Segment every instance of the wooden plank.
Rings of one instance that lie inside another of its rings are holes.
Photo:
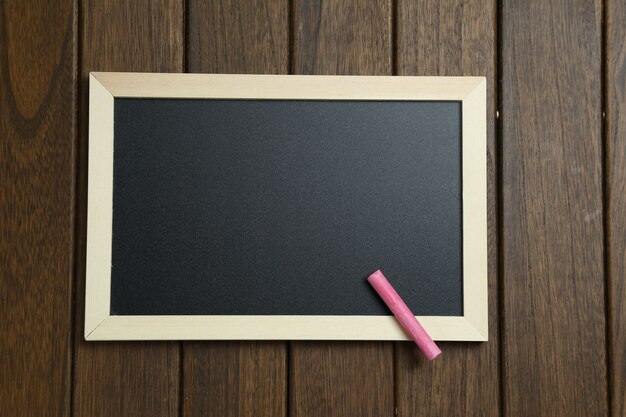
[[[69,416],[71,383],[71,299],[74,255],[74,192],[76,137],[76,20],[76,4],[72,1],[12,1],[6,0],[0,6],[0,270],[0,414],[18,416]]]
[[[184,415],[221,416],[242,416],[246,415],[273,416],[286,416],[286,385],[287,371],[285,342],[263,342],[189,342],[184,345],[184,382],[185,404]]]
[[[183,414],[187,417],[198,416],[233,416],[248,415],[276,417],[286,415],[287,393],[287,342],[191,342],[183,344],[184,404]],[[191,0],[188,4],[188,72],[195,72],[284,74],[288,72],[289,42],[289,7],[286,0],[238,2],[231,0]]]
[[[601,100],[601,6],[599,1],[537,1],[529,3],[505,0],[502,9],[502,127],[503,243],[502,247],[503,295],[503,409],[506,416],[607,416],[607,396],[603,251]]]
[[[292,342],[291,346],[289,383],[290,387],[290,416],[375,416],[392,415],[394,411],[393,398],[394,381],[393,376],[393,342]]]
[[[81,10],[81,90],[80,135],[79,230],[77,265],[78,274],[77,317],[75,331],[76,345],[74,411],[74,416],[176,416],[179,410],[179,342],[165,342],[130,343],[126,342],[99,343],[85,342],[83,337],[86,210],[86,182],[88,99],[88,75],[90,71],[153,71],[176,72],[182,71],[184,55],[183,34],[183,2],[179,0],[140,1],[128,2],[119,0],[104,2],[92,0],[83,0]]]
[[[289,58],[289,9],[288,0],[251,0],[244,3],[233,0],[191,0],[188,3],[187,58],[188,72],[218,73],[238,73],[283,74],[288,72]]]
[[[294,74],[377,75],[392,75],[392,4],[390,0],[369,3],[356,0],[333,2],[293,0],[293,22],[295,35],[293,49],[292,66]]]
[[[290,353],[290,416],[372,416],[391,415],[394,409],[393,344],[389,342],[292,342]],[[340,2],[305,1],[295,0],[293,6],[293,22],[295,33],[292,62],[293,71],[297,74],[380,75],[390,75],[392,71],[392,1],[376,2],[344,1]]]
[[[177,416],[179,407],[179,344],[171,342],[83,342],[77,349],[77,356],[75,373],[74,416]]]
[[[611,416],[626,416],[626,247],[626,65],[626,3],[622,0],[608,0],[606,4],[606,117],[606,169],[607,215],[606,224],[608,260],[609,330],[609,347]]]
[[[441,357],[431,362],[425,359],[413,343],[396,343],[396,386],[398,415],[423,416],[443,415],[450,416],[499,416],[498,281],[496,171],[495,120],[495,64],[496,2],[486,0],[424,0],[418,2],[399,0],[397,14],[397,75],[483,76],[487,78],[488,97],[487,104],[488,210],[488,228],[489,330],[489,341],[485,343],[440,343]],[[437,395],[432,395],[434,386],[437,390]]]

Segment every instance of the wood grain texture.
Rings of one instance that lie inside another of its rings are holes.
[[[184,417],[207,416],[218,416],[222,417],[247,415],[279,417],[286,415],[287,393],[287,342],[184,342],[183,347],[184,402],[183,413]],[[188,71],[207,73],[258,73],[279,74],[288,72],[289,56],[289,3],[285,0],[238,2],[230,0],[190,0],[187,7],[189,19],[187,31],[188,59]]]
[[[75,384],[74,416],[178,416],[179,406],[179,343],[173,342],[83,342],[77,350]]]
[[[609,347],[611,416],[626,416],[626,22],[626,2],[622,0],[607,0],[606,5],[606,95],[606,175],[607,219],[606,224],[608,259],[609,331]]]
[[[529,3],[505,0],[502,9],[502,52],[503,258],[503,362],[504,416],[607,416],[607,392],[603,258],[601,98],[601,6],[599,1],[534,1]]]
[[[290,389],[290,416],[390,416],[394,414],[393,393],[393,342],[318,342],[291,342],[289,377]]]
[[[188,53],[187,57],[188,69],[192,72],[219,73],[244,73],[280,74],[288,72],[289,56],[289,0],[253,0],[242,3],[234,0],[189,0],[188,5],[188,35],[187,39]]]
[[[75,330],[76,346],[74,385],[74,416],[177,416],[179,406],[179,342],[167,342],[129,343],[125,342],[101,343],[85,342],[83,337],[84,309],[86,207],[88,91],[87,77],[90,71],[153,71],[176,72],[182,71],[184,58],[183,29],[183,2],[178,0],[139,1],[129,2],[118,0],[105,2],[88,0],[83,0],[81,10],[81,86],[79,176],[79,210],[77,262],[78,279],[77,306],[77,317]]]
[[[184,348],[184,384],[185,402],[184,415],[221,416],[286,416],[287,360],[284,343],[268,342],[187,342]]]
[[[392,5],[391,0],[369,2],[361,0],[337,1],[318,1],[293,0],[293,9],[294,41],[292,63],[293,73],[300,74],[368,75],[392,75]]]
[[[180,363],[178,343],[84,343],[83,338],[87,88],[86,75],[91,70],[182,72],[185,58],[183,0],[94,1],[88,0],[56,2],[0,0],[0,333],[0,415],[49,416],[173,416],[179,414],[179,371],[184,370],[185,415],[392,415],[395,368],[399,415],[495,415],[498,407],[498,382],[494,372],[497,294],[494,218],[493,50],[494,1],[397,1],[397,69],[399,74],[486,74],[489,80],[490,342],[484,344],[442,343],[443,356],[427,365],[409,344],[397,346],[394,369],[392,343],[294,342],[288,359],[286,343],[185,343],[184,363]],[[626,4],[621,0],[606,0],[606,213],[602,212],[600,1],[571,0],[519,2],[504,0],[501,7],[502,172],[502,337],[503,413],[508,416],[605,416],[609,410],[614,417],[626,414],[626,234],[626,89]],[[388,74],[393,70],[392,2],[330,2],[293,0],[291,29],[287,0],[267,2],[187,1],[187,63],[193,71],[286,73],[291,65],[295,73]],[[607,249],[608,341],[605,336],[602,229],[605,214]],[[78,234],[74,240],[75,186],[78,190]],[[606,383],[606,341],[609,345],[610,395]],[[74,359],[74,403],[70,404],[71,363]],[[289,405],[285,402],[286,373],[290,374]],[[289,59],[289,31],[294,35],[293,56]],[[76,321],[72,331],[71,302],[76,302]],[[72,275],[76,270],[76,298],[72,300]],[[80,91],[80,107],[76,108],[77,84]],[[73,334],[77,352],[70,353]],[[77,79],[77,55],[81,60]]]
[[[71,298],[74,255],[74,192],[76,140],[76,42],[77,26],[74,17],[76,5],[72,0],[59,2],[6,0],[0,4],[0,416],[70,416],[71,360]]]
[[[489,321],[489,341],[485,343],[440,343],[441,357],[431,362],[424,359],[413,343],[396,343],[396,386],[398,415],[423,416],[443,415],[448,416],[499,416],[498,281],[496,169],[495,112],[494,106],[495,68],[496,2],[489,0],[452,1],[444,0],[423,0],[419,1],[399,0],[397,14],[397,75],[485,76],[487,80],[488,231]],[[435,386],[438,395],[432,395]]]
[[[290,416],[294,417],[307,416],[373,416],[392,415],[394,411],[393,344],[389,342],[291,342],[289,369]],[[351,1],[337,2],[307,1],[294,0],[293,9],[293,21],[295,36],[293,48],[292,67],[296,74],[381,75],[390,75],[392,71],[392,10],[390,1],[378,2]]]

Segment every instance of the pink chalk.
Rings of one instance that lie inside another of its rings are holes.
[[[367,279],[392,312],[403,328],[411,337],[429,360],[431,360],[438,356],[441,352],[440,350],[395,290],[387,280],[379,269],[371,275]]]

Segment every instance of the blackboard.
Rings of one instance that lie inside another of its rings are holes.
[[[461,108],[459,102],[422,102],[130,99],[115,100],[114,180],[111,315],[181,314],[348,315],[382,315],[390,313],[364,279],[379,267],[385,271],[416,315],[462,316]]]
[[[108,118],[112,118],[111,188],[107,315],[114,318],[205,317],[389,317],[391,313],[364,279],[380,267],[413,312],[419,316],[463,319],[466,315],[464,241],[464,171],[464,115],[463,100],[352,99],[348,97],[328,99],[257,97],[164,97],[122,96],[114,97]],[[89,162],[100,163],[94,151]],[[90,183],[90,193],[98,188]]]

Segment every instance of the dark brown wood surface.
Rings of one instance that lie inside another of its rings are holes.
[[[290,29],[288,0],[254,0],[243,2],[232,0],[189,0],[187,4],[188,9],[187,50],[187,63],[189,72],[217,73],[239,73],[284,74],[289,72],[289,37]]]
[[[80,123],[79,160],[80,175],[79,188],[79,208],[77,264],[78,275],[75,338],[74,417],[165,416],[177,416],[179,409],[180,342],[89,343],[84,341],[83,333],[84,319],[84,284],[86,221],[86,194],[88,95],[88,75],[90,71],[134,71],[179,72],[183,70],[184,49],[183,34],[183,2],[176,0],[160,0],[155,2],[144,0],[129,2],[121,0],[110,1],[84,0],[81,5]]]
[[[488,228],[489,258],[489,343],[441,343],[442,360],[428,361],[423,358],[412,343],[396,343],[396,384],[398,416],[499,416],[499,390],[498,287],[496,181],[495,102],[496,26],[496,3],[488,0],[453,1],[449,0],[415,2],[411,0],[399,0],[397,14],[397,74],[401,75],[486,76],[488,88],[487,129],[488,141]],[[438,395],[431,395],[435,386]]]
[[[304,0],[293,0],[292,30],[294,34],[292,63],[293,73],[298,74],[368,75],[392,75],[393,59],[393,6],[391,0],[372,2],[357,0],[340,1]]]
[[[503,364],[503,416],[607,416],[607,392],[603,258],[603,228],[601,106],[601,6],[599,1],[578,0],[565,2],[503,2],[501,28],[502,108],[502,206]]]
[[[606,124],[606,210],[608,277],[609,313],[608,320],[609,324],[610,380],[611,416],[626,416],[626,0],[608,0],[606,4]]]
[[[281,417],[287,414],[287,342],[194,342],[183,344],[183,415],[187,417],[212,416],[220,417],[253,416]],[[289,59],[289,3],[282,0],[240,2],[211,0],[207,1],[191,0],[188,4],[188,22],[187,35],[188,55],[188,72],[218,73],[256,73],[283,74],[288,73]]]
[[[230,341],[226,342],[185,342],[184,347],[184,416],[285,416],[287,400],[287,359],[285,342],[245,342]]]
[[[393,415],[394,410],[393,379],[393,345],[389,342],[292,342],[289,373],[289,394],[290,416],[376,416]]]
[[[284,0],[237,2],[233,0],[44,1],[0,0],[0,332],[0,415],[15,416],[357,416],[572,416],[623,416],[626,412],[626,140],[626,3],[622,0],[569,1],[451,0],[322,1]],[[441,343],[442,357],[427,364],[410,343],[364,342],[203,342],[87,343],[83,341],[86,192],[87,73],[96,70],[178,72],[441,75],[485,75],[488,80],[488,124],[490,341],[486,343]]]
[[[16,0],[0,2],[0,416],[70,416],[72,293],[74,250],[74,224],[75,206],[74,187],[76,160],[76,5],[70,0],[50,3],[46,0],[27,3]]]
[[[393,347],[391,343],[367,342],[292,342],[290,355],[289,402],[291,416],[375,416],[392,415],[394,410]],[[295,74],[335,74],[390,75],[392,71],[392,5],[390,1],[368,2],[354,0],[337,2],[303,1],[294,2],[293,23],[295,30],[292,67]]]

